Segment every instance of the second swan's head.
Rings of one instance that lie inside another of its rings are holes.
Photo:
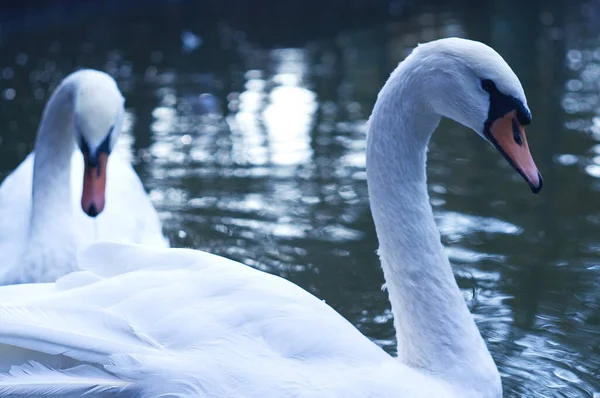
[[[83,191],[81,201],[81,205],[84,212],[91,217],[95,217],[103,211],[105,204],[105,189],[107,174],[107,162],[116,140],[120,132],[124,111],[124,99],[120,92],[114,79],[107,74],[96,70],[85,69],[75,72],[65,79],[72,79],[74,84],[73,101],[73,126],[75,139],[83,155],[84,161]]]
[[[504,60],[495,50],[479,42],[456,38],[447,38],[419,45],[409,58],[432,71],[423,85],[424,89],[430,91],[428,97],[434,110],[441,115],[454,120],[472,129],[493,145],[528,183],[533,193],[538,193],[542,188],[543,180],[531,156],[523,126],[530,124],[532,118],[522,86],[516,75]]]

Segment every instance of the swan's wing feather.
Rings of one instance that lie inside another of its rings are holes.
[[[196,270],[206,269],[212,266],[219,266],[226,264],[230,267],[246,270],[245,266],[234,261],[205,252],[188,249],[182,249],[166,250],[165,248],[136,245],[122,244],[115,242],[99,242],[80,250],[78,254],[78,264],[80,268],[106,278],[138,270],[182,270],[192,268]]]
[[[124,391],[130,383],[95,367],[88,365],[81,365],[63,370],[53,370],[39,363],[33,361],[23,365],[11,367],[7,374],[0,374],[0,396],[64,396],[70,394],[89,395],[100,394],[112,391]]]
[[[101,277],[91,272],[85,271],[77,271],[66,275],[60,278],[53,287],[56,290],[68,290],[77,288],[81,287],[100,281]]]
[[[267,396],[298,397],[329,396],[316,394],[294,394],[294,391],[310,391],[353,392],[343,396],[369,396],[361,385],[367,385],[382,368],[399,366],[393,359],[354,328],[351,324],[320,300],[288,281],[211,254],[183,249],[159,249],[114,243],[101,243],[84,250],[80,256],[84,268],[77,283],[62,283],[63,289],[50,290],[24,303],[0,303],[0,344],[8,344],[28,350],[18,363],[18,356],[10,355],[12,365],[22,365],[32,353],[57,354],[100,366],[113,375],[134,382],[133,390],[147,392],[144,396],[153,397],[160,393],[183,393],[178,396]],[[0,356],[0,369],[6,365]]]
[[[56,308],[48,306],[29,306],[7,305],[0,308],[0,340],[4,343],[52,355],[63,355],[85,362],[106,363],[108,356],[115,352],[137,352],[144,353],[156,347],[155,343],[145,337],[143,333],[139,332],[123,318],[112,314],[107,311],[90,311],[90,308],[78,308],[74,306],[67,308]]]
[[[180,249],[154,249],[141,246],[112,243],[99,243],[92,246],[81,255],[82,266],[90,269],[64,278],[68,281],[77,278],[87,283],[65,283],[60,279],[56,284],[26,285],[19,287],[8,286],[0,289],[0,297],[6,297],[0,308],[0,342],[14,344],[19,338],[19,346],[48,353],[71,352],[70,356],[82,359],[101,361],[95,356],[107,354],[110,349],[104,347],[131,347],[121,352],[135,352],[153,342],[164,347],[185,349],[195,345],[252,333],[290,355],[298,355],[318,349],[343,352],[348,340],[356,340],[369,351],[384,354],[327,305],[290,282],[209,253]],[[322,322],[329,325],[328,334],[318,335],[310,332],[323,326]],[[24,301],[13,300],[4,291],[24,297],[31,291],[30,297]],[[29,343],[43,337],[45,345],[43,349]],[[93,343],[86,338],[79,341],[76,335],[92,337]],[[289,345],[289,339],[297,339],[299,344]],[[336,331],[343,332],[344,339],[337,336]],[[97,274],[112,275],[100,279]]]
[[[127,297],[113,304],[112,309],[124,315],[142,330],[148,329],[164,343],[184,348],[189,343],[211,338],[219,338],[227,334],[248,334],[249,329],[288,355],[308,355],[318,349],[343,355],[352,346],[351,355],[355,355],[364,347],[367,352],[386,355],[383,351],[370,342],[344,318],[323,302],[296,285],[282,278],[259,271],[239,263],[206,252],[183,249],[166,249],[118,243],[97,243],[80,252],[79,261],[82,268],[105,277],[115,277],[128,289]],[[327,332],[313,333],[327,325]],[[146,307],[152,302],[152,312]],[[289,339],[295,339],[295,344],[289,344]],[[180,324],[186,324],[186,328],[179,328]],[[189,319],[198,319],[190,324]]]
[[[56,291],[56,286],[52,283],[39,283],[33,284],[22,284],[2,286],[0,290],[0,304],[17,303],[23,303],[31,300],[35,300],[39,298],[43,299]]]

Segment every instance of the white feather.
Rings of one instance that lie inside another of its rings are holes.
[[[53,355],[65,355],[75,359],[103,364],[107,363],[109,355],[115,352],[144,352],[148,349],[155,348],[156,344],[144,338],[143,333],[138,333],[134,325],[127,322],[121,317],[114,315],[109,312],[91,312],[89,306],[79,306],[75,303],[71,303],[68,307],[56,308],[49,303],[49,307],[44,305],[27,307],[23,306],[7,305],[0,308],[0,332],[3,344],[8,344]]]
[[[66,370],[54,370],[36,362],[29,362],[28,364],[12,367],[8,373],[0,376],[0,396],[63,396],[77,392],[81,395],[91,395],[104,393],[112,391],[124,391],[130,383],[115,377],[99,369],[89,365],[80,365]]]
[[[85,286],[99,281],[101,278],[97,275],[91,272],[83,271],[69,273],[58,280],[55,286],[57,290],[68,290],[76,288]]]

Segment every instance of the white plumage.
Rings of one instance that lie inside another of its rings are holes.
[[[403,366],[364,336],[331,308],[299,287],[285,280],[208,253],[182,249],[156,249],[112,243],[99,243],[84,252],[79,264],[89,271],[73,273],[54,284],[38,284],[11,286],[0,289],[0,342],[12,345],[13,355],[0,356],[0,371],[6,371],[8,357],[14,363],[21,353],[22,360],[29,359],[30,351],[19,352],[15,347],[52,355],[47,358],[38,354],[38,362],[58,361],[61,367],[90,363],[102,371],[87,377],[89,390],[102,386],[123,385],[115,382],[115,377],[126,382],[125,391],[148,397],[166,396],[197,397],[392,397],[399,393],[426,397],[431,388],[440,383]],[[17,374],[0,380],[0,392],[25,393],[28,388],[29,377]],[[420,387],[402,386],[397,377],[423,381]],[[56,377],[56,386],[65,385],[65,393],[71,385]],[[25,293],[13,295],[18,289]]]
[[[0,375],[0,385],[3,389],[1,394],[8,396],[15,394],[31,396],[46,396],[72,394],[80,397],[84,393],[91,395],[113,391],[118,392],[124,390],[128,383],[96,368],[88,365],[79,365],[67,370],[53,370],[35,362],[31,362],[25,365],[12,367],[6,376]],[[14,385],[14,380],[19,380],[19,385]]]
[[[146,397],[327,398],[435,397],[440,398],[502,397],[501,378],[458,288],[442,246],[427,195],[425,166],[427,141],[443,115],[463,122],[481,134],[490,107],[488,94],[481,89],[480,79],[493,79],[510,95],[526,104],[519,81],[498,54],[483,44],[459,39],[446,39],[420,46],[394,71],[379,96],[368,126],[367,171],[371,206],[380,244],[379,252],[394,316],[398,342],[398,358],[392,358],[325,303],[290,282],[206,252],[98,242],[81,253],[77,265],[83,270],[63,277],[55,283],[0,287],[0,372],[7,372],[11,366],[23,366],[0,378],[0,395],[23,396],[32,390],[41,395],[69,396],[74,388],[88,393]],[[30,384],[37,378],[43,382],[39,390]]]

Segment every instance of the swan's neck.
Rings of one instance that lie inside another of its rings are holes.
[[[369,123],[367,150],[367,170],[371,207],[379,240],[379,252],[393,313],[398,343],[398,356],[401,361],[413,367],[429,371],[455,380],[463,376],[475,378],[481,372],[484,379],[489,377],[498,379],[496,368],[483,341],[454,278],[449,261],[444,252],[429,201],[426,182],[426,151],[429,139],[441,118],[433,111],[424,97],[419,78],[413,86],[411,75],[401,64],[381,91]]]
[[[72,117],[73,99],[73,87],[69,85],[63,85],[57,89],[45,108],[39,128],[34,151],[35,155],[32,185],[32,204],[30,224],[30,239],[42,233],[47,236],[53,225],[62,228],[57,224],[65,225],[72,213],[71,178],[71,163],[73,152],[75,146]]]

